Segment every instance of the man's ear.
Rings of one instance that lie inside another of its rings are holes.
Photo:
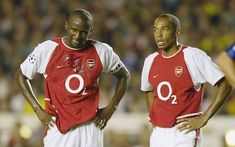
[[[179,36],[181,32],[181,28],[177,28],[176,33],[176,37],[178,37]]]
[[[66,20],[65,25],[65,30],[68,30],[68,22]]]

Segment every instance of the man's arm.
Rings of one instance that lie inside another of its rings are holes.
[[[117,81],[115,91],[113,96],[110,102],[107,107],[104,108],[99,111],[95,120],[94,121],[97,127],[101,129],[103,129],[106,125],[108,121],[109,120],[116,109],[121,99],[125,93],[128,85],[128,80],[130,79],[130,75],[126,68],[123,67],[117,72],[113,74],[117,79]]]
[[[41,106],[33,92],[32,87],[28,78],[22,74],[21,69],[18,69],[16,73],[16,80],[17,84],[21,91],[23,95],[28,102],[31,106],[38,117],[40,121],[41,121],[44,126],[51,125],[52,125],[52,121],[54,124],[54,120],[51,117],[51,116],[47,114],[43,108]]]
[[[212,102],[203,114],[199,116],[190,118],[185,118],[179,119],[177,120],[177,124],[181,123],[178,128],[180,131],[187,130],[186,133],[190,132],[191,131],[202,127],[207,124],[208,120],[213,116],[222,105],[231,92],[231,87],[225,78],[224,78],[220,80],[216,85],[218,88],[216,92],[216,94]]]
[[[235,64],[233,60],[229,57],[225,51],[224,51],[222,52],[221,52],[217,58],[217,62],[219,66],[220,66],[222,70],[225,74],[225,76],[228,81],[232,86],[233,87],[235,88]]]
[[[147,92],[146,93],[146,101],[148,109],[149,113],[150,112],[152,105],[154,96],[153,91],[149,91]]]

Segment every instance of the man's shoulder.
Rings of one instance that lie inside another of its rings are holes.
[[[108,52],[106,51],[110,52],[111,51],[112,53],[113,49],[109,44],[102,42],[101,42],[97,40],[90,39],[88,40],[89,44],[90,44],[94,46],[98,52]]]
[[[57,47],[59,43],[53,40],[45,40],[41,42],[34,48],[38,50],[43,50],[52,49],[56,47],[56,45]]]
[[[154,52],[154,53],[149,54],[145,59],[144,63],[147,64],[151,65],[150,64],[152,63],[156,56],[160,55],[159,54],[158,52]]]
[[[199,48],[191,46],[186,46],[183,51],[187,54],[197,55],[198,54],[206,54],[206,52]]]
[[[89,44],[95,45],[108,46],[110,46],[108,44],[97,40],[91,39],[89,39],[87,40]]]
[[[156,57],[156,56],[160,54],[157,52],[155,52],[150,54],[144,59],[147,60],[152,59]]]
[[[93,39],[89,39],[87,40],[88,42],[89,43],[94,45],[95,43],[99,43],[99,41]]]

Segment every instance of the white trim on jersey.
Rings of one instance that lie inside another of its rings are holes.
[[[175,119],[178,119],[190,117],[203,115],[202,114],[202,112],[196,112],[198,113],[193,113],[180,116]]]
[[[50,99],[48,98],[44,98],[45,101],[50,101]]]
[[[141,78],[141,88],[139,88],[143,91],[152,91],[153,89],[151,85],[148,80],[148,77],[149,71],[152,65],[152,63],[154,59],[158,54],[156,51],[155,53],[151,54],[145,59],[144,64],[142,71]]]
[[[177,52],[170,56],[164,56],[162,53],[162,57],[168,59],[166,58],[171,58],[175,56],[182,50],[183,46],[181,45],[179,50]]]
[[[67,45],[66,44],[64,41],[65,36],[64,38],[63,36],[61,40],[63,41],[60,41],[64,44],[63,45],[72,50],[81,50],[83,48],[76,48],[70,47]]]

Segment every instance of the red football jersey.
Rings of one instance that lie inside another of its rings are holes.
[[[224,76],[222,72],[219,69],[210,59],[205,53],[197,49],[189,47],[182,47],[177,53],[170,57],[165,57],[162,55],[163,51],[160,51],[151,55],[146,58],[144,66],[142,73],[141,90],[146,91],[154,91],[154,98],[151,110],[149,115],[150,117],[150,122],[156,126],[168,128],[174,126],[176,121],[176,117],[185,117],[194,115],[198,115],[200,112],[200,105],[202,100],[203,94],[203,83],[208,82],[213,85]]]
[[[95,48],[91,44],[84,50],[72,50],[63,45],[57,46],[47,66],[46,70],[47,76],[45,80],[45,97],[50,99],[50,101],[46,101],[46,111],[53,105],[56,109],[49,109],[57,115],[57,126],[63,131],[67,130],[67,126],[72,127],[85,122],[91,120],[95,117],[98,106],[98,102],[99,90],[97,81],[99,76],[102,71],[103,67]],[[59,44],[61,44],[61,39],[53,40]],[[54,112],[57,111],[57,113]]]
[[[80,124],[93,120],[97,112],[99,101],[99,90],[98,79],[102,72],[117,72],[120,68],[124,66],[117,54],[113,52],[112,48],[106,44],[96,41],[89,41],[85,49],[79,50],[66,46],[62,39],[56,39],[44,42],[37,47],[35,49],[21,65],[22,73],[30,79],[38,72],[45,76],[45,90],[46,110],[48,113],[56,116],[56,122],[57,126],[61,132],[66,132],[71,128]]]

